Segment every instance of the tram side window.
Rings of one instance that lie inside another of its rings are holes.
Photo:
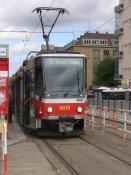
[[[126,96],[125,92],[122,92],[118,94],[118,99],[121,100],[125,100],[125,94]]]
[[[106,92],[102,93],[102,95],[103,99],[110,100],[125,100],[125,92]]]
[[[102,95],[102,99],[108,100],[112,98],[112,94],[109,92],[103,92]]]
[[[36,67],[36,92],[38,95],[42,95],[43,93],[43,80],[42,67],[41,61],[42,60],[38,59]]]
[[[131,92],[129,92],[129,101],[131,101]]]

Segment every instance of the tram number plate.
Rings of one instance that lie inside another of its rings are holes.
[[[73,123],[61,123],[60,121],[59,126],[59,132],[69,132],[73,131],[74,127]]]
[[[61,106],[60,105],[59,110],[64,111],[69,111],[70,110],[70,106],[68,105],[64,105],[66,106]]]

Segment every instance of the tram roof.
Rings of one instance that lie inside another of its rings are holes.
[[[76,57],[74,58],[79,57],[87,57],[83,54],[79,54],[71,53],[51,53],[47,54],[39,54],[35,57]]]
[[[112,89],[107,89],[102,91],[105,92],[131,92],[131,89],[127,88],[128,89],[120,88],[114,88]]]

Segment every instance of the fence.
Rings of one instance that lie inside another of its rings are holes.
[[[7,175],[8,174],[7,169],[7,163],[8,159],[7,154],[7,122],[4,118],[4,116],[1,117],[2,129],[2,133],[1,137],[2,145],[2,158],[4,165],[4,175]]]
[[[126,143],[127,133],[131,134],[131,120],[129,115],[131,112],[131,110],[127,110],[112,108],[105,107],[99,106],[94,106],[88,105],[88,117],[87,122],[91,122],[91,127],[94,129],[96,125],[102,126],[103,132],[103,134],[105,134],[106,128],[111,128],[116,129],[123,132],[123,137],[124,143]],[[122,114],[121,116],[119,115]],[[91,116],[91,120],[90,118]]]
[[[100,106],[105,107],[118,109],[125,110],[131,110],[131,101],[119,100],[108,100],[100,99],[92,98],[88,98],[88,105],[96,106]],[[130,114],[131,116],[131,113]]]

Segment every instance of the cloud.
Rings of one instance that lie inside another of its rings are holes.
[[[21,33],[17,32],[19,33],[15,32],[7,32],[10,31],[14,31],[14,29],[5,29],[4,32],[0,32],[0,39],[7,40],[5,39],[12,40],[26,40],[26,37],[27,39],[29,34],[25,33],[27,32],[21,31]]]
[[[25,46],[25,44],[23,43],[19,43],[14,45],[14,47],[9,50],[11,50],[10,57],[11,58],[10,61],[10,75],[14,74],[22,64],[23,60],[26,59],[27,53],[28,53],[33,50],[37,51],[39,50],[39,46],[35,43],[34,42],[30,43],[31,44]]]
[[[17,55],[21,54],[22,55],[31,51],[32,50],[38,50],[39,49],[37,45],[35,44],[37,43],[32,43],[34,42],[31,43],[28,45],[23,44],[25,43],[19,43],[15,45],[14,46],[12,49],[12,55]]]
[[[90,28],[92,32],[96,28],[115,15],[114,12],[114,7],[118,4],[119,0],[77,0],[73,1],[69,0],[28,0],[30,1],[24,0],[0,0],[0,20],[1,24],[0,27],[0,31],[6,30],[5,31],[15,30],[26,31],[28,30],[33,31],[37,26],[37,31],[41,31],[41,26],[37,24],[39,24],[39,19],[37,13],[31,13],[34,8],[43,6],[47,7],[53,2],[53,7],[59,7],[66,8],[70,13],[70,15],[61,15],[53,31],[73,31],[73,34],[62,35],[56,34],[52,34],[50,41],[53,43],[62,45],[63,43],[68,42],[75,36],[75,38],[86,31]],[[13,72],[19,64],[18,63],[19,61],[22,62],[22,57],[25,58],[28,51],[35,50],[40,50],[40,43],[43,43],[42,36],[37,34],[32,36],[31,40],[27,44],[25,48],[25,40],[29,38],[30,34],[22,33],[9,33],[5,32],[5,33],[0,32],[0,36],[1,42],[9,43],[11,48],[11,72]],[[109,32],[114,30],[114,19],[99,29],[101,31],[107,31]],[[57,14],[51,13],[47,13],[44,18],[44,22],[48,24],[53,21],[53,17]]]
[[[105,0],[77,0],[73,1],[67,0],[55,0],[53,6],[60,7],[62,7],[68,9],[70,13],[70,15],[65,15],[61,16],[58,22],[59,27],[71,25],[77,23],[86,23],[90,20],[94,21],[93,22],[97,21],[101,21],[101,22],[108,19],[109,18],[114,15],[114,7],[117,3],[118,0],[109,0],[111,1]],[[49,1],[45,0],[29,0],[31,1],[23,0],[6,0],[2,0],[3,3],[0,9],[0,20],[3,25],[3,27],[9,27],[25,29],[33,29],[39,22],[39,20],[37,14],[33,14],[31,13],[33,9],[39,6],[49,6],[50,3],[51,5],[52,0]]]

